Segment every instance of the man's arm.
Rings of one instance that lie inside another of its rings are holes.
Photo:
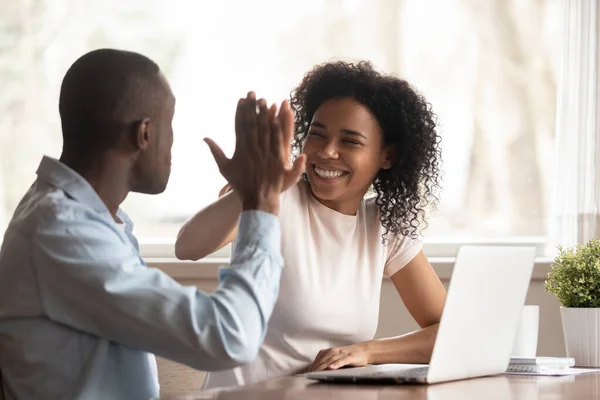
[[[279,114],[275,116],[276,107],[267,110],[264,100],[257,101],[262,111],[257,120],[248,125],[248,111],[256,117],[254,94],[250,93],[247,99],[240,101],[236,115],[236,152],[231,160],[227,159],[220,148],[213,141],[207,141],[218,165],[220,170],[229,183],[226,189],[231,189],[228,194],[223,193],[220,199],[199,212],[186,222],[179,232],[175,247],[176,256],[180,259],[199,260],[229,243],[234,239],[237,218],[248,199],[253,197],[257,187],[264,191],[260,196],[277,209],[279,204],[279,194],[298,182],[304,168],[305,158],[302,154],[292,164],[291,159],[291,145],[293,134],[294,118],[288,102],[283,102]],[[257,176],[267,181],[269,185],[257,184]],[[259,142],[263,147],[261,152],[254,145]],[[252,174],[252,170],[261,170],[258,174]]]
[[[276,115],[276,106],[268,109],[264,100],[256,101],[254,93],[249,93],[246,99],[240,99],[236,115],[236,149],[232,158],[228,159],[215,143],[207,140],[222,174],[240,195],[244,212],[240,219],[237,242],[230,267],[221,271],[219,289],[212,295],[207,295],[192,287],[183,287],[162,272],[145,266],[136,249],[121,238],[108,223],[76,207],[53,210],[48,220],[42,223],[34,234],[32,252],[44,314],[58,323],[132,347],[147,351],[204,370],[224,369],[254,359],[263,339],[267,323],[277,297],[282,264],[280,249],[280,232],[277,218],[280,194],[286,182],[298,180],[304,168],[305,157],[299,156],[293,164],[289,164],[289,147],[282,144],[287,140]],[[291,121],[291,110],[285,102],[282,109]]]
[[[35,232],[33,255],[44,311],[51,320],[78,330],[145,351],[203,370],[216,370],[228,368],[254,360],[262,341],[277,296],[282,263],[280,252],[280,233],[277,217],[257,210],[243,213],[240,219],[238,238],[239,245],[235,247],[230,266],[219,271],[220,286],[214,294],[208,295],[199,291],[194,287],[183,287],[159,270],[146,267],[133,247],[123,242],[109,225],[98,220],[70,217],[67,213],[59,214]]]

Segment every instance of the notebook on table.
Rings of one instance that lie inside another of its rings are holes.
[[[550,370],[563,370],[575,366],[575,360],[572,358],[546,357],[535,357],[533,358],[511,358],[507,372],[534,372],[532,373],[542,372]]]

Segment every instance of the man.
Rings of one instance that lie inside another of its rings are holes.
[[[239,232],[230,267],[220,270],[220,286],[212,296],[180,285],[159,270],[147,268],[140,257],[131,222],[119,207],[130,191],[155,195],[164,191],[169,177],[173,134],[171,125],[176,100],[156,63],[137,53],[105,49],[85,54],[70,67],[62,83],[59,105],[64,143],[60,161],[45,156],[37,171],[38,178],[21,201],[7,230],[0,254],[0,369],[2,373],[4,395],[8,399],[146,399],[159,396],[154,354],[204,370],[224,369],[253,360],[260,346],[277,296],[282,265],[278,219],[278,195],[286,185],[299,179],[305,162],[301,158],[291,167],[288,161],[291,129],[280,125],[291,120],[289,106],[285,103],[276,118],[275,108],[267,109],[264,99],[257,102],[252,92],[239,102],[236,115],[236,152],[229,160],[212,141],[208,142],[223,175],[242,197],[245,210],[239,222]]]

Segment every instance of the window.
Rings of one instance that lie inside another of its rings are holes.
[[[444,186],[440,205],[426,233],[430,241],[451,243],[481,238],[490,241],[544,241],[552,178],[557,55],[559,43],[559,1],[490,0],[483,2],[464,0],[308,0],[293,3],[274,0],[192,2],[184,0],[105,1],[81,0],[0,0],[0,88],[0,229],[5,226],[20,199],[34,178],[35,167],[43,154],[60,155],[61,140],[57,101],[61,80],[68,66],[84,52],[104,46],[138,51],[157,61],[170,81],[177,98],[172,178],[165,193],[158,196],[131,195],[123,206],[136,222],[137,235],[145,244],[171,243],[182,223],[197,210],[215,199],[223,182],[202,138],[209,135],[230,152],[234,145],[233,118],[237,99],[251,89],[271,101],[282,101],[313,65],[335,58],[370,59],[379,70],[404,77],[428,98],[439,118],[444,154]]]

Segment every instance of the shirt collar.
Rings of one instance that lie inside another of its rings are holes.
[[[48,156],[44,156],[36,172],[38,178],[55,187],[63,191],[71,198],[90,207],[99,213],[111,215],[108,209],[96,192],[91,186],[86,179],[60,161]],[[117,215],[125,224],[128,228],[133,229],[132,222],[124,211],[118,208]]]

